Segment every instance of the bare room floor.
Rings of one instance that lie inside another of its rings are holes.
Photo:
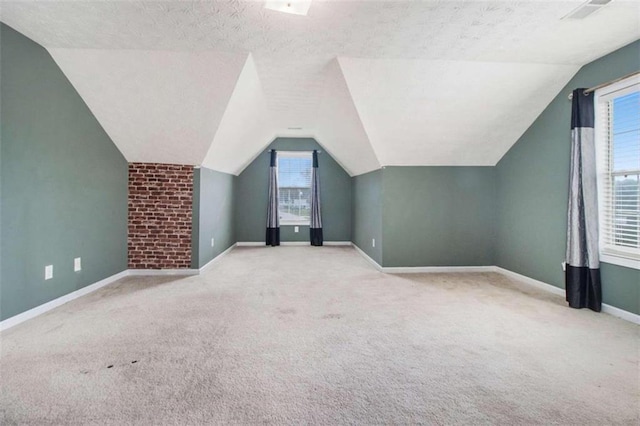
[[[436,274],[390,275],[376,271],[351,247],[236,248],[202,275],[187,278],[129,277],[1,333],[0,424],[402,424],[413,423],[436,424],[639,424],[639,358],[640,327],[608,315],[567,308],[563,299],[513,282],[498,274]]]

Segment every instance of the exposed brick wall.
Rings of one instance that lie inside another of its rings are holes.
[[[130,269],[167,269],[190,268],[191,262],[191,247],[193,180],[194,173],[193,166],[147,163],[129,163],[128,226],[128,263]]]

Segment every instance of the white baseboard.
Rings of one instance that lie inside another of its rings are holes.
[[[202,273],[211,266],[215,263],[219,261],[223,256],[227,255],[230,251],[236,247],[237,243],[234,243],[234,244],[214,258],[207,263],[198,270],[200,274]]]
[[[126,270],[29,310],[4,320],[0,322],[0,331],[5,330],[42,314],[75,299],[90,293],[127,276],[153,276],[166,275],[187,276],[200,274],[237,246],[264,246],[263,242],[238,242],[230,247],[210,261],[200,269],[176,269],[154,270],[133,269]],[[325,242],[326,245],[345,246],[352,246],[379,271],[392,274],[399,273],[448,273],[471,272],[495,272],[545,291],[561,296],[565,295],[565,290],[497,266],[445,267],[383,267],[374,260],[355,244],[350,242]],[[602,312],[609,314],[640,325],[640,315],[629,312],[607,304],[602,304]],[[301,245],[299,244],[284,244],[288,245]]]
[[[561,288],[534,279],[514,272],[497,266],[494,266],[493,268],[495,272],[499,273],[513,279],[529,285],[545,291],[551,293],[561,296],[565,296],[565,290]]]
[[[43,304],[17,315],[4,320],[0,322],[0,331],[8,329],[23,322],[33,318],[73,300],[90,293],[129,275],[129,271],[126,270],[109,277],[65,295]]]
[[[353,247],[367,260],[377,269],[382,272],[392,274],[423,273],[458,273],[465,272],[469,273],[471,272],[475,273],[484,272],[494,272],[494,266],[447,266],[417,267],[384,267],[379,264],[360,248],[356,244],[352,243]]]
[[[561,288],[533,279],[497,266],[493,266],[495,271],[513,279],[551,293],[561,296],[565,296],[565,290]],[[602,312],[636,324],[640,324],[640,315],[632,313],[604,303],[602,305]]]
[[[75,299],[95,291],[122,278],[129,276],[165,276],[169,275],[176,276],[190,276],[200,274],[223,256],[229,253],[237,244],[234,244],[209,262],[200,269],[163,269],[159,270],[151,269],[129,269],[114,275],[48,302],[17,315],[4,320],[0,322],[0,331],[5,330],[42,314]]]
[[[359,247],[354,243],[353,242],[353,246],[359,253],[361,255],[378,270],[382,272],[383,267],[379,264],[365,252]]]
[[[523,283],[560,296],[565,296],[565,290],[561,288],[551,285],[497,266],[450,267],[383,267],[374,260],[355,244],[352,244],[355,249],[378,270],[385,273],[395,274],[404,273],[448,273],[471,272],[496,272]],[[603,303],[602,306],[602,312],[636,324],[640,324],[640,315],[632,313],[616,307]]]
[[[475,273],[494,272],[494,266],[435,266],[431,267],[381,267],[382,272],[393,274],[424,273]]]
[[[188,276],[199,275],[213,264],[218,261],[239,244],[235,243],[212,259],[202,267],[198,269],[129,269],[129,275],[134,276],[165,276],[169,275],[182,276]]]
[[[190,269],[184,268],[186,269],[129,269],[129,275],[134,276],[190,276],[199,274],[199,269]]]
[[[281,241],[280,244],[282,246],[310,246],[310,241]],[[238,242],[236,245],[240,247],[268,247],[264,242]],[[353,244],[349,241],[324,241],[323,244],[325,246],[350,246]]]
[[[610,305],[602,303],[602,312],[606,313],[624,320],[640,325],[640,315],[632,313]]]

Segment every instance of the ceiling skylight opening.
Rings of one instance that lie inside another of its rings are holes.
[[[561,19],[583,19],[604,7],[609,4],[613,0],[591,0],[582,4],[571,12]]]
[[[311,0],[266,0],[265,3],[265,8],[272,10],[291,14],[300,15],[306,16],[310,7]]]

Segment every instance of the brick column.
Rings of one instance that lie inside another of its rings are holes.
[[[191,268],[191,248],[193,181],[194,166],[148,163],[129,163],[128,196],[128,268],[133,269],[168,269]]]

